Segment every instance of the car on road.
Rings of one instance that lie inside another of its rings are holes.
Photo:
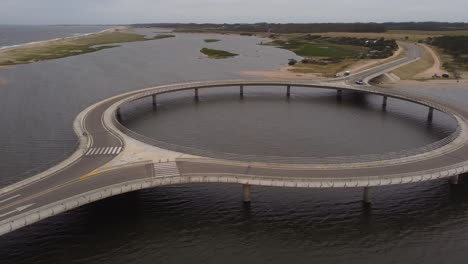
[[[441,75],[443,76],[441,77],[445,78],[449,78],[450,77],[448,73],[445,73]]]
[[[362,80],[357,80],[355,83],[358,85],[364,85],[364,81]]]

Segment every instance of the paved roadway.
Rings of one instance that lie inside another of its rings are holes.
[[[163,185],[166,176],[178,176],[185,173],[193,175],[192,179],[178,179],[180,183],[200,180],[196,177],[201,175],[218,174],[218,182],[220,172],[224,172],[227,180],[239,170],[244,174],[276,177],[280,176],[291,175],[290,170],[286,169],[255,167],[248,166],[246,171],[246,163],[238,164],[233,163],[214,164],[204,160],[180,160],[176,163],[156,164],[149,162],[119,168],[109,171],[97,170],[112,160],[125,148],[122,136],[109,130],[103,121],[104,114],[107,109],[117,102],[140,91],[135,91],[106,100],[98,104],[87,113],[82,122],[89,143],[88,148],[78,159],[58,171],[43,178],[6,192],[0,195],[0,235],[4,234],[47,217],[108,196],[114,195],[109,188],[94,198],[93,190],[125,184],[128,188],[139,189],[146,187],[140,183],[136,185],[132,185],[137,179],[161,178],[157,185],[153,182],[151,186]],[[387,172],[398,174],[430,168],[463,162],[468,155],[468,148],[463,148],[448,155],[441,156],[436,159],[419,162],[416,167],[413,163],[387,168]],[[351,76],[346,81],[352,83],[356,80],[384,73],[415,59],[420,55],[419,49],[411,44],[407,57]],[[361,175],[377,175],[382,171],[379,167],[352,170],[326,170],[314,171],[319,175],[326,177]],[[42,213],[31,216],[30,212],[35,212],[55,202],[82,195],[89,192],[89,196],[83,196],[86,201],[77,201],[70,200],[46,213]],[[309,169],[294,169],[294,177],[310,177],[315,172]],[[463,109],[455,109],[467,117],[468,113]],[[217,179],[204,179],[209,182]]]

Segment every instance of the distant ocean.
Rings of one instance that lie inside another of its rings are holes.
[[[0,25],[0,48],[2,48],[36,42],[44,41],[52,39],[62,38],[82,35],[101,31],[112,28],[112,26],[43,26],[5,25]]]

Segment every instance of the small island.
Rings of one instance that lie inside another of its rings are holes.
[[[204,48],[200,50],[200,52],[206,55],[210,58],[215,59],[223,59],[237,56],[240,54],[237,54],[229,52],[222,50],[211,49],[207,48]]]
[[[205,39],[204,42],[209,43],[219,42],[221,40],[217,39]]]

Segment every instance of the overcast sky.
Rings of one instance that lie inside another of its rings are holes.
[[[370,22],[405,21],[435,21],[468,22],[468,0],[312,0],[0,0],[0,24],[118,24],[160,22],[197,22],[231,23],[272,22],[280,23],[289,22]]]

